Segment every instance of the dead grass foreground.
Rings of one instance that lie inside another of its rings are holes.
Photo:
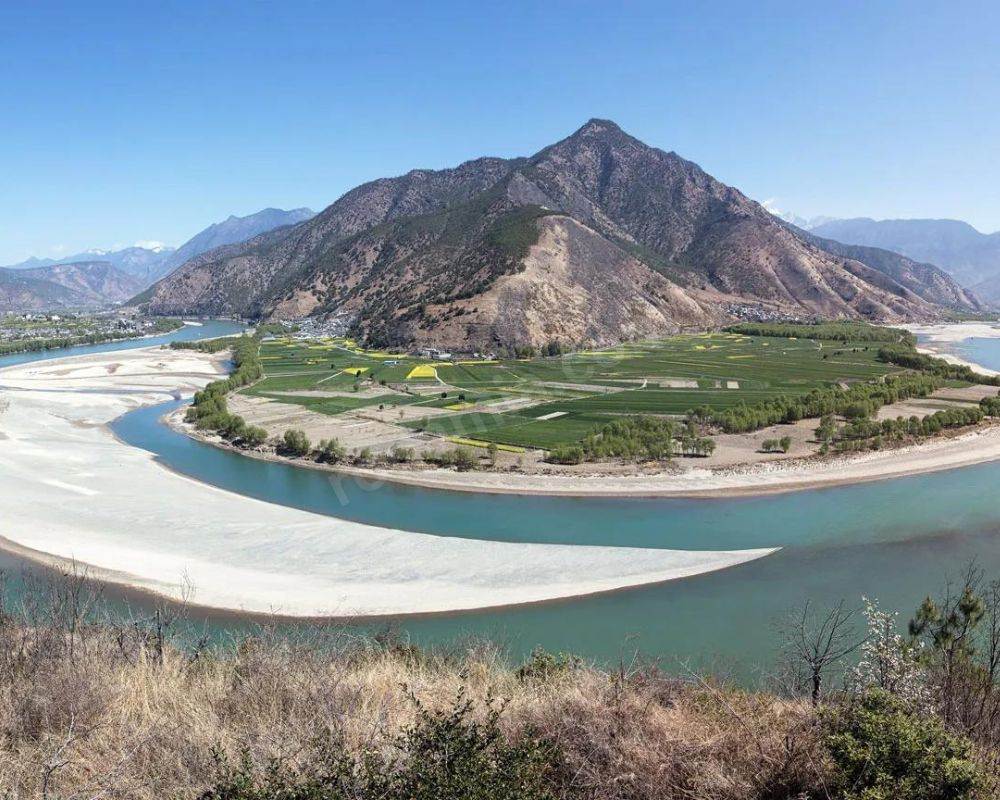
[[[83,581],[73,578],[16,612],[0,612],[0,782],[6,798],[196,798],[218,777],[217,752],[236,762],[245,757],[262,767],[277,759],[294,769],[307,768],[326,742],[336,741],[355,754],[384,747],[402,728],[415,722],[419,708],[447,710],[461,693],[474,702],[476,715],[488,711],[490,698],[503,704],[503,732],[513,741],[530,734],[553,742],[561,756],[552,779],[553,796],[584,798],[791,798],[819,782],[814,716],[809,704],[723,687],[699,680],[679,681],[646,666],[607,671],[566,659],[540,656],[521,669],[512,668],[496,648],[478,643],[450,653],[429,653],[399,644],[359,639],[343,630],[311,631],[294,639],[262,632],[216,650],[196,641],[184,647],[171,643],[175,620],[160,611],[140,620],[84,622],[93,615]]]

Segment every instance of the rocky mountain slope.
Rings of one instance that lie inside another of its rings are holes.
[[[826,252],[848,259],[858,261],[883,273],[929,302],[940,306],[974,312],[985,310],[985,305],[978,294],[963,287],[943,270],[932,264],[918,262],[899,253],[879,248],[846,244],[817,236],[810,232],[799,230],[798,235]]]
[[[152,313],[221,313],[286,319],[333,313],[355,315],[358,334],[380,344],[430,342],[470,348],[558,341],[601,345],[638,335],[655,335],[743,316],[845,317],[887,321],[934,318],[942,312],[913,273],[904,282],[879,266],[834,253],[773,217],[766,209],[677,155],[644,145],[607,120],[591,120],[574,134],[526,159],[481,158],[444,171],[420,170],[358,186],[309,221],[193,258],[142,298]],[[971,301],[955,292],[955,304],[966,308]]]
[[[206,252],[226,245],[243,242],[265,232],[285,226],[297,224],[311,218],[316,214],[311,209],[303,208],[288,210],[273,208],[267,208],[253,214],[242,217],[232,215],[225,220],[211,225],[197,234],[175,250],[170,253],[163,263],[161,277],[187,261]]]
[[[0,312],[34,312],[61,308],[90,309],[121,302],[131,297],[141,285],[139,280],[107,262],[93,261],[87,262],[36,267],[15,270],[0,268]]]
[[[843,243],[877,247],[897,252],[921,262],[928,262],[938,266],[965,285],[975,289],[980,284],[991,279],[1000,281],[1000,233],[984,234],[963,221],[944,219],[921,219],[875,220],[868,218],[856,218],[831,221],[813,228],[811,233]]]

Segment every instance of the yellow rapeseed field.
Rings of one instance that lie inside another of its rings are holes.
[[[437,372],[435,367],[427,364],[415,366],[407,375],[407,379],[422,378],[437,378]]]

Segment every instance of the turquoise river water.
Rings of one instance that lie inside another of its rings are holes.
[[[190,440],[160,424],[159,419],[175,402],[128,413],[112,425],[123,441],[153,452],[166,466],[201,480],[251,497],[372,524],[442,535],[512,541],[699,549],[725,549],[780,546],[782,550],[767,558],[724,571],[633,590],[537,605],[381,622],[368,627],[392,626],[419,643],[442,643],[463,635],[487,636],[521,655],[538,645],[610,661],[634,651],[662,659],[664,665],[727,668],[745,676],[774,662],[774,625],[786,611],[808,600],[822,605],[844,599],[858,604],[864,594],[906,614],[973,559],[987,572],[1000,577],[1000,463],[877,482],[753,498],[713,499],[633,499],[530,497],[452,492],[384,484],[374,486],[316,471],[250,459]],[[963,356],[1000,370],[1000,340],[970,340],[962,344]],[[218,335],[228,323],[212,323],[153,340],[88,348],[94,350],[146,345],[179,337]],[[217,631],[244,627],[251,623],[232,614],[205,614],[208,624]],[[3,555],[0,565],[9,569],[24,564]],[[56,357],[67,353],[53,351],[35,357]]]

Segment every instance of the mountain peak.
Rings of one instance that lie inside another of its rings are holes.
[[[599,118],[591,118],[573,134],[568,138],[604,138],[625,135],[621,127],[611,120]]]
[[[430,344],[468,350],[559,341],[602,344],[673,331],[680,326],[710,326],[733,317],[864,318],[886,321],[935,317],[941,310],[930,297],[953,298],[965,308],[973,305],[941,274],[875,266],[825,250],[774,221],[760,206],[677,155],[644,144],[607,119],[591,118],[571,135],[525,159],[479,159],[445,170],[418,170],[356,186],[310,221],[190,261],[148,295],[148,309],[157,313],[210,313],[286,319],[333,314],[351,316],[359,340],[393,345]],[[924,285],[925,273],[936,285]]]

